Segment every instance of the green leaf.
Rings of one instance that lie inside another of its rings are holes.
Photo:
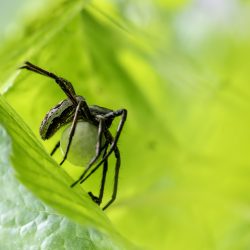
[[[125,248],[127,243],[116,233],[109,221],[99,207],[95,205],[84,191],[79,186],[72,190],[69,186],[73,181],[51,158],[44,150],[31,131],[1,96],[0,101],[0,111],[1,123],[6,129],[11,138],[10,140],[3,129],[1,129],[2,156],[1,163],[1,201],[0,205],[1,215],[1,228],[0,237],[1,241],[0,246],[4,249],[22,249],[33,246],[36,250],[40,246],[44,249],[59,249],[65,247],[68,249],[108,249]],[[15,168],[15,172],[13,172],[8,163],[8,154],[12,147],[11,159]],[[19,180],[30,190],[36,195],[34,197],[24,186],[19,183],[13,175],[14,173]],[[36,197],[41,198],[45,203],[38,200]],[[66,218],[72,218],[75,222]]]
[[[38,128],[47,111],[66,97],[52,80],[30,73],[16,70],[24,61],[28,60],[71,81],[79,95],[84,96],[89,104],[94,104],[113,109],[128,108],[128,118],[119,143],[122,161],[117,200],[106,212],[115,227],[129,240],[150,249],[249,249],[249,147],[249,95],[249,57],[250,53],[249,14],[249,5],[242,1],[232,6],[232,1],[201,1],[197,4],[190,4],[186,1],[146,1],[96,1],[92,2],[76,1],[56,1],[27,19],[0,50],[0,79],[5,98],[30,128],[32,132],[18,119],[25,132],[14,136],[15,140],[27,141],[30,147],[16,147],[13,164],[21,181],[37,196],[58,212],[83,225],[88,230],[101,231],[101,242],[113,247],[129,249],[134,248],[119,237],[111,224],[80,187],[74,190],[68,189],[71,179],[76,179],[83,170],[68,164],[64,165],[65,174],[40,146]],[[55,204],[46,191],[50,187],[80,204],[77,213],[73,213],[74,205],[65,207],[65,200],[59,199],[61,205]],[[39,179],[42,183],[44,173],[48,174],[46,190],[29,185],[35,172],[43,173]],[[81,187],[85,190],[98,191],[100,172]],[[105,200],[109,198],[112,191],[114,158],[111,158]],[[42,143],[48,152],[52,149],[60,134],[50,140]],[[31,142],[24,135],[33,133],[36,139]],[[6,121],[5,127],[9,135],[12,123]],[[112,128],[112,133],[116,131],[117,120]],[[73,232],[67,226],[64,233]],[[9,193],[16,189],[7,186]],[[61,158],[59,154],[55,158],[57,163]],[[10,110],[3,100],[4,109]]]

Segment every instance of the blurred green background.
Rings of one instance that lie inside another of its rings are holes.
[[[95,104],[113,109],[128,108],[128,119],[119,143],[122,156],[122,164],[117,201],[106,213],[119,232],[132,242],[147,249],[236,249],[250,249],[250,132],[249,128],[250,92],[250,10],[249,1],[219,0],[202,0],[190,1],[186,0],[96,1],[6,1],[0,0],[0,76],[1,90],[9,104],[16,110],[39,138],[38,129],[45,114],[50,108],[64,98],[63,93],[49,80],[27,72],[19,74],[16,70],[26,59],[71,81],[79,94],[84,96],[90,104]],[[82,170],[66,164],[65,168],[72,177],[76,178]],[[42,144],[50,151],[58,137]],[[94,189],[99,176],[85,186]],[[106,194],[110,192],[112,180],[112,166],[108,176],[111,180]]]

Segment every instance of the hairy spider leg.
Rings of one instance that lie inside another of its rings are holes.
[[[82,183],[90,177],[103,163],[99,162],[90,172],[90,173],[81,180],[81,184]],[[108,143],[107,145],[108,147],[108,144],[112,144],[113,137],[112,137],[111,133],[107,130],[105,131],[104,132],[104,133],[106,137],[106,139]],[[106,150],[109,148],[107,147],[105,150]],[[105,155],[106,157],[106,154]]]
[[[58,76],[51,72],[49,72],[29,62],[25,62],[25,65],[19,68],[22,69],[26,69],[34,72],[51,78],[55,80],[56,82],[61,88],[64,92],[74,104],[77,104],[77,101],[75,97],[76,95],[75,91],[72,84],[70,82],[63,78]]]
[[[104,162],[103,167],[102,177],[100,190],[99,195],[99,199],[98,204],[100,205],[102,202],[104,191],[105,186],[106,178],[108,167],[108,161],[107,158]]]
[[[55,81],[72,102],[76,107],[78,104],[78,102],[76,98],[76,94],[72,84],[67,80],[63,78],[58,76],[51,72],[49,72],[29,62],[25,62],[25,65],[20,67],[20,69],[26,69],[34,72],[51,78],[55,80]],[[83,113],[86,117],[86,118],[94,123],[95,123],[95,121],[92,116],[87,104],[85,100],[84,100],[82,104]]]
[[[102,202],[104,191],[105,186],[106,178],[108,167],[108,159],[106,159],[103,164],[103,168],[102,175],[101,184],[99,194],[99,199],[98,197],[99,201],[98,204],[100,205]],[[103,155],[103,159],[105,157],[106,153],[108,147],[106,147]]]
[[[98,197],[94,196],[92,192],[88,192],[88,193],[91,197],[93,201],[95,201],[99,206],[102,202],[104,191],[106,179],[106,176],[108,168],[108,159],[106,159],[103,164],[103,167],[102,176],[100,188],[99,195]],[[107,151],[108,145],[109,144],[106,144],[103,154],[102,158],[105,157]]]
[[[50,154],[50,156],[53,156],[54,154],[60,146],[60,141],[58,141],[54,147]]]
[[[119,173],[121,162],[120,153],[118,147],[115,147],[114,151],[116,159],[115,174],[114,178],[114,182],[112,196],[108,203],[101,209],[105,210],[106,209],[115,201],[117,194],[118,185]]]
[[[71,125],[70,131],[69,134],[69,139],[67,143],[66,151],[64,155],[63,159],[60,163],[59,165],[62,165],[67,158],[68,154],[72,141],[75,131],[77,123],[79,112],[82,102],[80,100],[76,108],[72,124]]]
[[[96,198],[95,194],[94,196],[92,192],[88,192],[89,195],[94,202],[99,205],[99,200],[97,196]]]

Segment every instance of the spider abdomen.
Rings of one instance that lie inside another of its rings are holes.
[[[41,124],[40,129],[40,135],[43,140],[49,139],[51,137],[62,127],[67,124],[72,122],[74,116],[75,110],[75,106],[70,99],[65,99],[58,104],[49,111],[45,116]],[[78,96],[75,98],[79,101],[82,101],[84,97]],[[83,119],[81,120],[87,119],[81,115],[79,118]]]

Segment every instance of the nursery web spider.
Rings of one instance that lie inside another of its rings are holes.
[[[85,121],[97,127],[98,131],[95,156],[90,160],[81,176],[70,186],[73,187],[77,184],[82,183],[86,180],[101,166],[103,166],[102,176],[99,194],[98,197],[89,192],[89,194],[93,201],[100,205],[102,202],[108,166],[108,158],[113,153],[116,159],[113,190],[111,199],[107,202],[103,208],[103,210],[112,204],[116,198],[117,193],[120,164],[121,163],[120,154],[117,143],[123,128],[127,115],[127,109],[120,109],[115,111],[95,105],[88,105],[84,97],[77,95],[71,83],[67,80],[30,63],[31,62],[25,62],[24,66],[20,67],[20,69],[26,69],[53,79],[60,87],[67,96],[68,98],[64,100],[50,110],[46,115],[41,124],[40,131],[41,138],[44,140],[48,139],[52,136],[64,125],[71,123],[69,135],[69,139],[67,143],[66,151],[60,165],[67,159],[67,157],[75,131],[76,127],[78,121]],[[115,136],[113,137],[109,130],[110,127],[114,119],[119,116],[121,117]],[[52,156],[60,146],[60,141],[55,146],[51,153]],[[102,138],[106,141],[102,144]]]

